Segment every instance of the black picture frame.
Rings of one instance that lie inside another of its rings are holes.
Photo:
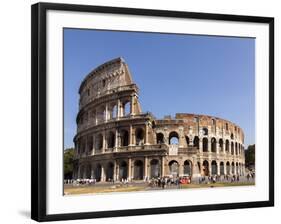
[[[31,174],[32,178],[31,183],[31,218],[38,221],[70,220],[78,219],[110,217],[156,214],[214,210],[248,208],[274,206],[274,18],[268,17],[261,17],[234,15],[203,13],[186,12],[180,11],[171,11],[144,9],[111,7],[48,3],[37,3],[32,6],[32,14],[31,21],[32,29],[31,33],[32,39],[31,57],[32,61],[31,69],[32,81],[32,94],[31,117],[32,137]],[[81,12],[95,12],[116,14],[164,17],[185,18],[226,21],[263,23],[269,25],[269,109],[269,197],[269,201],[263,201],[236,203],[232,203],[208,205],[185,206],[122,210],[60,214],[54,214],[50,215],[46,213],[46,129],[48,124],[46,118],[46,71],[47,67],[46,62],[46,12],[49,10],[57,10]]]

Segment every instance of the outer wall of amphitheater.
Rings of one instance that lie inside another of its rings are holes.
[[[134,84],[128,67],[122,58],[117,58],[101,65],[95,69],[82,81],[79,91],[80,96],[79,105],[79,111],[77,117],[77,133],[74,139],[75,147],[74,178],[94,178],[98,181],[118,181],[122,179],[135,180],[144,180],[164,176],[188,176],[195,177],[217,175],[245,175],[244,134],[242,129],[232,122],[212,116],[183,113],[178,113],[174,118],[167,116],[162,119],[157,119],[150,113],[143,113],[138,98],[138,86]]]

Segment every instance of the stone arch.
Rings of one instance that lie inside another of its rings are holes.
[[[97,182],[101,181],[101,178],[102,168],[101,164],[97,163],[99,164],[96,164],[95,171],[95,178]]]
[[[231,164],[231,173],[234,174],[235,172],[235,165],[233,161]]]
[[[144,143],[144,132],[143,128],[137,128],[135,132],[136,144],[137,145],[143,145]]]
[[[98,134],[96,137],[96,150],[101,151],[103,147],[103,135],[102,134]]]
[[[108,162],[106,169],[106,181],[112,181],[114,177],[114,164],[112,162]]]
[[[125,100],[122,104],[123,112],[123,116],[129,116],[130,114],[130,109],[131,111],[130,106],[131,108],[130,102],[128,99],[126,102]]]
[[[171,160],[168,165],[169,165],[170,176],[171,175],[174,177],[178,177],[179,175],[179,163],[175,160]]]
[[[226,174],[229,175],[230,175],[230,163],[231,162],[227,161],[226,166]]]
[[[190,140],[188,136],[185,136],[185,138],[187,146],[189,146],[190,142]]]
[[[231,142],[231,154],[234,155],[234,144],[235,143]]]
[[[160,176],[160,167],[159,160],[157,159],[152,159],[150,162],[150,177],[152,178],[156,178]]]
[[[211,152],[216,152],[217,144],[216,138],[212,138],[211,141]]]
[[[115,145],[115,134],[111,131],[110,131],[107,138],[107,147],[109,148],[113,148]]]
[[[203,152],[208,152],[208,138],[204,137],[203,140]]]
[[[227,139],[225,143],[225,149],[226,153],[229,153],[229,140]]]
[[[143,178],[143,168],[144,170],[143,162],[140,160],[136,160],[134,163],[134,176],[133,176],[135,180],[142,180]]]
[[[179,136],[177,132],[173,131],[169,134],[169,144],[179,144]]]
[[[206,136],[208,135],[208,128],[205,127],[201,130],[203,130],[203,135]]]
[[[128,130],[124,129],[122,130],[121,130],[120,134],[121,142],[121,146],[128,146],[129,144],[129,134]]]
[[[162,133],[158,133],[156,134],[157,144],[163,144],[164,142],[164,134]]]
[[[129,178],[128,177],[128,166],[126,161],[122,161],[119,166],[119,176],[120,180],[125,179]]]
[[[220,175],[224,175],[225,174],[224,171],[224,162],[221,161],[220,164]]]
[[[223,139],[221,137],[219,140],[219,144],[220,152],[223,152]]]
[[[183,166],[184,170],[183,168],[184,172],[184,175],[191,176],[192,176],[192,162],[189,160],[185,160],[184,163],[184,168]]]
[[[193,140],[193,146],[197,149],[199,149],[199,137],[197,136],[195,136]]]
[[[217,163],[214,159],[211,163],[211,167],[212,167],[211,171],[211,175],[217,175],[218,172],[217,167]]]
[[[235,155],[238,155],[238,151],[237,142],[235,142]]]

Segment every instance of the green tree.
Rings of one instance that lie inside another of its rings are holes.
[[[252,166],[256,165],[255,164],[255,144],[251,145],[249,145],[247,149],[246,151],[245,149],[245,162],[247,167]]]
[[[72,179],[73,168],[74,152],[74,148],[69,148],[64,150],[64,179]]]

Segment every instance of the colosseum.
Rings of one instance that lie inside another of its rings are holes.
[[[132,79],[128,66],[122,58],[117,58],[100,65],[88,74],[82,82],[79,89],[80,98],[79,103],[79,111],[76,119],[77,125],[77,133],[74,138],[75,150],[74,169],[73,174],[74,178],[91,178],[103,182],[111,180],[119,181],[123,178],[130,181],[139,180],[147,180],[158,177],[167,176],[173,177],[188,176],[194,178],[203,176],[220,175],[245,175],[244,138],[243,130],[237,125],[229,121],[214,116],[184,113],[177,113],[175,117],[167,116],[161,119],[155,118],[152,113],[143,113],[138,98],[139,89]]]

